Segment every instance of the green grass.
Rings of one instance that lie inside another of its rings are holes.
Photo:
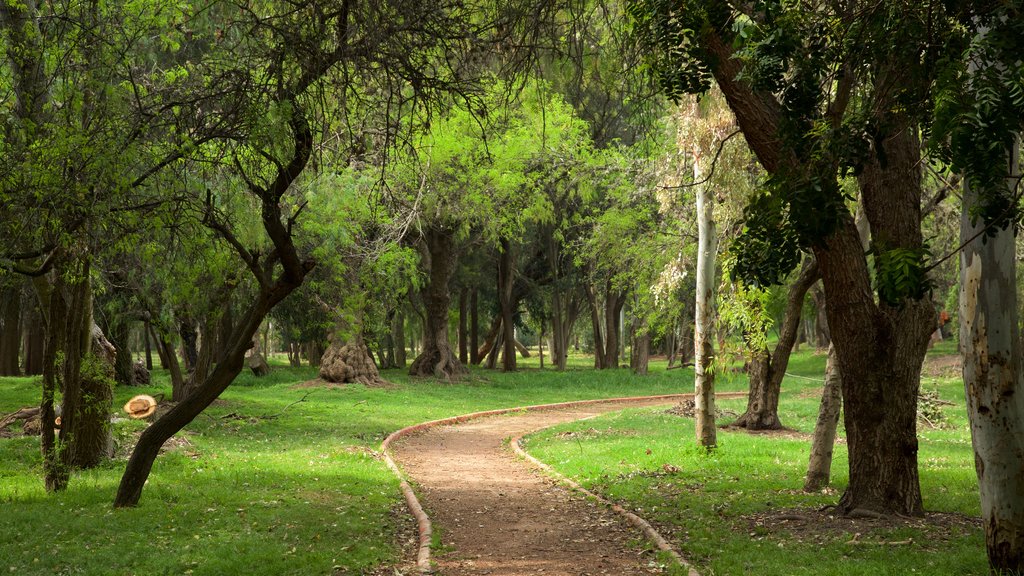
[[[188,444],[159,456],[138,509],[114,510],[110,505],[124,466],[124,456],[99,469],[75,474],[67,492],[49,496],[42,488],[38,438],[0,439],[0,502],[5,508],[4,522],[0,524],[0,571],[21,574],[357,574],[396,559],[395,524],[391,511],[403,505],[396,481],[374,452],[387,434],[409,424],[478,410],[585,398],[679,392],[692,387],[692,373],[681,369],[636,379],[626,370],[606,371],[572,370],[563,374],[527,368],[510,376],[476,369],[459,384],[412,378],[397,370],[383,374],[397,387],[371,390],[357,384],[340,388],[295,388],[294,384],[315,378],[315,370],[277,366],[270,376],[258,379],[245,372],[209,410],[183,431]],[[0,414],[39,403],[39,381],[33,378],[0,378]],[[137,393],[170,393],[168,375],[158,370],[152,386],[116,390],[115,408]],[[114,427],[123,453],[145,423],[124,420]]]
[[[882,529],[862,534],[865,540],[892,542],[913,538],[911,545],[848,544],[853,533],[792,531],[777,525],[759,526],[753,517],[789,509],[808,509],[833,504],[848,480],[846,444],[836,445],[832,488],[823,493],[806,494],[801,491],[809,453],[809,441],[802,438],[756,435],[719,429],[719,448],[709,455],[695,445],[693,421],[653,409],[635,409],[548,429],[528,438],[526,448],[537,457],[591,489],[625,503],[673,535],[676,545],[706,574],[810,575],[825,574],[987,574],[983,533],[979,527],[956,527],[946,532],[929,526]],[[956,404],[945,408],[942,428],[921,428],[920,471],[925,509],[977,516],[980,512],[961,382],[954,378],[925,378],[925,388],[938,390],[942,399]],[[826,357],[805,352],[794,358],[783,386],[780,415],[785,425],[799,432],[813,432],[821,384],[804,378],[821,379]],[[741,412],[746,401],[720,401],[721,408]],[[934,354],[953,353],[952,344],[942,344]]]
[[[188,443],[159,456],[138,508],[114,511],[110,504],[124,465],[124,456],[99,469],[76,474],[68,491],[55,495],[44,493],[37,438],[0,439],[0,502],[5,508],[0,530],[0,571],[21,574],[361,574],[396,560],[394,509],[404,510],[396,480],[374,454],[385,434],[412,423],[479,410],[588,398],[692,391],[692,370],[664,370],[664,362],[655,363],[648,378],[633,377],[628,370],[591,371],[588,357],[577,356],[566,373],[538,370],[536,354],[510,375],[475,369],[460,383],[411,378],[398,370],[384,373],[394,388],[298,388],[293,385],[316,377],[313,369],[280,367],[261,380],[244,373],[216,404],[182,433]],[[690,532],[686,552],[718,574],[744,574],[744,562],[760,567],[764,553],[744,531],[734,531],[734,520],[742,511],[833,502],[836,496],[789,494],[799,484],[808,449],[801,442],[722,433],[722,449],[712,458],[701,456],[691,447],[692,422],[651,411],[633,410],[580,424],[580,430],[599,429],[602,433],[565,440],[547,432],[531,441],[531,451],[614,497],[637,501],[658,522]],[[922,432],[922,479],[928,508],[978,513],[969,443],[956,414],[962,407],[948,410],[957,429]],[[814,381],[786,381],[782,418],[789,426],[810,431],[817,407]],[[39,402],[39,382],[31,378],[0,378],[0,414]],[[961,544],[944,544],[936,563],[952,552],[974,564],[956,564],[955,572],[966,573],[984,564],[981,537],[976,533]],[[792,374],[821,379],[825,357],[804,352],[790,365]],[[138,392],[170,394],[167,374],[157,371],[153,386],[116,390],[116,407]],[[145,423],[124,420],[114,427],[123,452]],[[719,390],[744,390],[744,376],[723,372]],[[652,475],[667,461],[681,468],[687,476]],[[953,400],[957,386],[941,380],[940,395]],[[824,554],[812,546],[804,552],[820,567]],[[743,401],[728,401],[723,406],[740,411]],[[837,455],[836,470],[845,470],[845,456]],[[868,550],[843,551],[858,560]],[[766,538],[759,543],[767,548],[777,543]]]

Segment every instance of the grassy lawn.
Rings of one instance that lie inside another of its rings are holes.
[[[820,508],[835,503],[848,478],[846,444],[836,445],[832,487],[822,493],[806,494],[801,491],[809,454],[809,439],[816,417],[825,357],[804,353],[793,359],[784,385],[780,413],[783,423],[795,431],[782,435],[756,435],[738,431],[719,430],[719,448],[709,456],[695,446],[693,421],[655,409],[636,409],[549,429],[529,437],[526,448],[534,455],[588,487],[638,510],[672,536],[684,554],[705,574],[811,575],[824,574],[987,574],[983,535],[978,522],[960,516],[978,516],[978,497],[961,381],[955,377],[924,376],[924,389],[938,391],[940,398],[955,405],[941,407],[944,421],[938,428],[921,426],[920,470],[924,504],[929,512],[943,512],[923,522],[902,522],[896,527],[877,520],[821,522]],[[719,402],[721,408],[741,413],[746,403],[742,399]],[[942,344],[932,355],[954,352],[949,344]]]
[[[137,510],[113,510],[110,505],[133,437],[146,423],[122,420],[115,425],[121,457],[100,469],[75,474],[68,492],[48,496],[42,488],[38,438],[0,438],[0,501],[6,512],[0,527],[0,571],[15,574],[212,574],[358,574],[393,560],[397,550],[392,510],[403,506],[396,480],[374,453],[385,435],[408,424],[479,410],[576,399],[679,392],[692,388],[692,371],[661,371],[648,378],[634,378],[626,369],[599,373],[578,368],[562,374],[531,369],[529,360],[522,372],[506,375],[475,369],[466,381],[454,384],[410,378],[398,370],[383,374],[396,387],[370,390],[360,385],[332,388],[302,388],[295,385],[316,377],[314,369],[277,366],[271,375],[259,380],[245,373],[209,411],[184,430],[178,446],[159,457]],[[39,403],[39,381],[33,378],[0,378],[0,414]],[[157,371],[154,386],[116,389],[116,407],[138,392],[170,394],[167,375]]]
[[[365,574],[396,559],[394,509],[404,511],[396,481],[374,454],[385,434],[411,423],[478,410],[588,398],[692,391],[692,370],[665,371],[663,362],[643,379],[623,370],[591,372],[587,357],[576,357],[565,374],[538,370],[536,355],[518,373],[507,375],[475,369],[467,380],[454,384],[410,378],[398,370],[384,373],[393,388],[368,389],[360,385],[332,388],[295,386],[315,377],[313,369],[280,367],[262,380],[243,374],[213,407],[184,431],[176,446],[158,459],[138,509],[114,510],[110,506],[131,441],[145,423],[125,420],[115,424],[121,457],[100,469],[76,474],[67,493],[48,495],[43,491],[37,438],[0,439],[0,499],[6,514],[0,526],[0,571],[16,574]],[[628,500],[682,538],[684,552],[713,574],[793,574],[802,566],[810,573],[907,573],[907,565],[933,574],[983,572],[984,554],[980,530],[931,545],[928,534],[914,532],[914,544],[898,547],[844,545],[851,535],[838,535],[827,543],[802,542],[779,531],[754,529],[743,516],[782,508],[834,503],[835,494],[804,495],[799,492],[808,449],[804,440],[720,432],[721,449],[711,457],[700,455],[692,445],[693,421],[650,410],[634,410],[538,434],[527,446],[533,453],[613,497]],[[977,500],[959,385],[952,379],[928,379],[925,383],[959,406],[945,408],[951,428],[922,431],[922,480],[928,509],[977,514]],[[786,425],[809,433],[816,415],[818,382],[787,378],[781,415]],[[0,378],[0,414],[38,403],[39,383],[32,378]],[[805,352],[792,362],[790,373],[820,380],[825,358]],[[135,393],[170,393],[166,374],[156,372],[154,386],[116,390],[117,407]],[[723,373],[719,390],[744,390],[745,376]],[[838,487],[845,482],[845,452],[839,448],[834,468]],[[730,400],[722,407],[740,412],[743,402]]]

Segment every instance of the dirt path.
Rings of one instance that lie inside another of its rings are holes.
[[[439,427],[400,440],[391,446],[395,458],[417,485],[417,492],[447,550],[434,556],[439,574],[446,576],[477,575],[511,576],[530,575],[561,576],[634,575],[662,573],[653,556],[632,544],[644,536],[603,506],[582,499],[543,476],[508,450],[505,439],[541,428],[630,407],[669,405],[674,401],[661,399],[592,405],[485,418],[456,425]]]

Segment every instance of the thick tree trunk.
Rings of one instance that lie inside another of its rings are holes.
[[[478,291],[476,287],[471,289],[470,300],[470,339],[469,343],[470,353],[470,362],[474,365],[479,365],[481,358],[479,354],[479,314]]]
[[[621,315],[625,301],[625,294],[615,291],[612,286],[611,279],[606,282],[605,299],[605,348],[603,368],[615,368],[619,367],[620,351],[621,321]]]
[[[66,489],[72,468],[92,468],[111,456],[112,441],[109,428],[109,415],[111,410],[114,349],[92,321],[92,294],[89,279],[91,258],[87,255],[77,255],[65,264],[71,268],[55,270],[53,285],[44,277],[35,278],[34,283],[47,329],[44,357],[44,378],[41,411],[43,428],[41,442],[44,465],[44,484],[50,491]],[[54,399],[57,388],[62,394],[60,435],[56,438],[53,430],[55,414]],[[73,284],[65,284],[65,273],[80,280]],[[57,358],[63,358],[58,367]]]
[[[713,214],[713,197],[708,185],[697,186],[696,214],[698,219],[698,258],[696,276],[695,322],[695,408],[696,434],[699,444],[709,450],[717,445],[715,421],[714,384],[714,373],[712,365],[714,358],[713,344],[715,309],[715,267],[718,245],[718,241]],[[694,181],[700,181],[699,159],[694,159]]]
[[[114,318],[109,327],[110,339],[116,350],[114,365],[114,379],[121,386],[135,386],[134,369],[131,351],[128,344],[131,331],[131,324],[126,318]]]
[[[812,260],[806,260],[798,277],[790,287],[787,296],[787,302],[777,344],[770,355],[767,350],[758,351],[751,360],[748,374],[750,383],[747,408],[745,412],[732,425],[750,430],[782,429],[782,424],[778,416],[778,409],[781,386],[796,338],[805,296],[808,290],[819,278],[817,264]]]
[[[513,260],[514,261],[511,243],[506,239],[502,239],[498,267],[498,291],[503,331],[503,372],[510,372],[515,371],[517,366],[516,359],[516,343],[514,323],[513,297],[512,292],[514,280]]]
[[[1015,235],[1012,225],[983,233],[984,220],[971,214],[979,202],[978,193],[965,185],[961,221],[961,237],[964,247],[960,255],[960,344],[963,356],[963,377],[979,488],[989,564],[994,574],[1024,574],[1024,374],[1022,370],[1020,332],[1017,315]],[[1018,152],[1015,146],[1010,155],[1010,175],[1019,175]],[[1012,196],[1014,188],[1012,180],[1007,196]]]
[[[842,379],[845,421],[850,457],[850,482],[839,504],[841,513],[863,509],[889,514],[918,515],[922,513],[917,467],[916,406],[920,368],[934,321],[934,311],[930,301],[905,298],[893,306],[876,302],[869,269],[851,214],[842,214],[834,232],[813,247],[821,272],[826,295],[827,317]],[[917,250],[923,246],[920,227],[920,147],[914,127],[889,106],[879,108],[876,125],[886,129],[886,138],[877,144],[880,157],[884,151],[884,167],[876,157],[868,161],[859,179],[863,202],[870,225],[873,245],[878,249]],[[780,129],[784,114],[773,94],[755,90],[743,79],[741,59],[734,58],[733,48],[710,26],[700,38],[715,64],[711,69],[742,129],[746,139],[766,171],[773,175],[813,168],[801,164],[791,148],[781,144]],[[889,92],[894,79],[881,66],[874,77],[879,90]],[[834,179],[835,173],[824,171],[816,176]]]
[[[425,324],[423,346],[422,350],[410,367],[410,374],[416,376],[431,376],[448,379],[468,371],[460,362],[451,349],[448,332],[448,313],[450,298],[448,283],[455,267],[456,255],[454,244],[454,231],[436,224],[423,232],[428,255],[429,281],[424,290]]]
[[[916,410],[921,366],[936,319],[931,300],[906,298],[894,305],[875,301],[861,239],[851,216],[846,215],[824,245],[815,248],[826,293],[827,318],[837,355],[842,381],[845,425],[849,452],[850,482],[838,505],[844,514],[864,510],[881,513],[917,516],[923,514],[917,464]],[[912,129],[907,128],[885,142],[888,163],[884,170],[876,159],[868,164],[859,179],[874,246],[915,250],[923,245],[920,229],[920,145]]]
[[[813,492],[821,489],[829,484],[831,476],[831,467],[834,445],[842,402],[841,381],[834,346],[830,346],[829,350],[822,396],[815,428],[813,434],[808,469],[804,486],[805,492]]]
[[[194,321],[188,318],[184,318],[179,321],[179,327],[178,331],[182,344],[182,355],[184,362],[185,371],[190,373],[194,371],[198,358],[198,340],[197,329]]]
[[[468,289],[464,287],[460,289],[459,298],[459,320],[458,337],[459,359],[464,365],[468,363],[469,359],[468,354],[468,340],[467,336],[468,321],[467,317],[468,299]]]
[[[649,369],[650,347],[650,336],[649,332],[643,331],[635,336],[633,347],[633,370],[636,375],[647,375]]]

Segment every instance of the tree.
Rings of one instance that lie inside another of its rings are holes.
[[[191,148],[183,173],[203,176],[177,182],[194,215],[215,234],[216,241],[230,245],[247,274],[252,296],[233,323],[213,370],[195,390],[144,431],[129,460],[114,503],[116,507],[136,505],[161,445],[213,402],[238,375],[253,338],[269,311],[300,285],[315,263],[297,244],[295,224],[303,212],[302,189],[317,177],[309,168],[322,142],[337,126],[329,122],[345,113],[344,98],[357,81],[412,104],[427,101],[436,90],[464,87],[467,81],[447,64],[459,62],[468,37],[478,30],[464,11],[415,2],[362,5],[342,1],[295,6],[272,3],[243,6],[220,2],[203,15],[206,25],[192,37],[196,60],[189,59],[184,70],[190,80],[179,101],[194,103],[202,117],[181,116],[178,121],[221,128],[202,145]],[[229,208],[234,204],[247,210],[256,226],[246,227]],[[324,98],[332,90],[340,99]]]
[[[1024,46],[1024,7],[1019,1],[1001,4],[965,7],[964,20],[974,37],[966,56],[945,79],[936,102],[933,142],[940,158],[964,175],[960,236],[960,343],[963,356],[963,377],[978,479],[989,564],[994,574],[1024,574],[1024,398],[1024,380],[1017,301],[1015,239],[1020,216],[1020,162],[1019,135],[1024,126],[1024,71],[1019,64],[1019,55]]]
[[[899,3],[829,6],[811,12],[798,5],[767,3],[737,7],[720,1],[671,3],[635,1],[629,11],[650,40],[652,65],[670,95],[706,91],[713,79],[724,94],[749,145],[769,175],[764,190],[747,209],[745,234],[734,246],[739,264],[737,274],[748,282],[763,285],[776,283],[798,263],[800,248],[814,252],[827,296],[828,318],[841,372],[850,458],[850,483],[840,501],[840,510],[921,515],[922,509],[917,471],[916,403],[921,365],[935,317],[928,291],[920,212],[921,198],[920,126],[938,67],[930,64],[956,52],[958,31],[941,7]],[[856,175],[872,236],[870,259],[866,258],[838,179],[846,174]],[[935,43],[934,37],[949,38],[949,43]]]

